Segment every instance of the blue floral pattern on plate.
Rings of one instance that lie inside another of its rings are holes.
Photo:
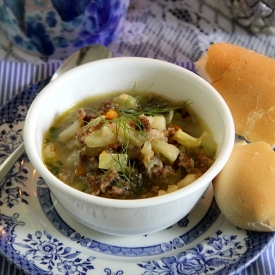
[[[93,274],[118,275],[137,274],[141,275],[206,274],[233,274],[240,271],[256,259],[267,247],[272,240],[273,233],[263,233],[246,231],[235,227],[226,220],[221,214],[214,199],[211,187],[207,190],[204,196],[192,211],[175,225],[160,232],[144,236],[124,237],[109,236],[92,230],[74,220],[56,201],[44,181],[35,171],[25,154],[14,167],[5,180],[0,185],[0,251],[9,259],[26,272],[32,274],[86,275]],[[0,110],[0,161],[2,162],[21,141],[21,135],[26,111],[38,92],[47,84],[49,80],[43,80],[28,88],[13,99]]]
[[[46,0],[23,0],[18,1],[2,0],[0,3],[0,21],[2,25],[4,33],[14,44],[26,51],[44,56],[58,58],[64,58],[82,47],[92,44],[100,44],[107,45],[115,39],[121,32],[130,0]]]

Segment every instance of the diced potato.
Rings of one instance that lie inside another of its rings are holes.
[[[151,125],[151,127],[158,130],[162,130],[166,129],[166,120],[164,116],[160,115],[156,116],[154,116],[154,119]]]
[[[154,158],[154,153],[152,149],[151,143],[149,141],[145,141],[143,146],[141,150],[141,152],[143,156],[143,161],[144,165],[146,168],[149,167],[150,161],[151,163],[153,156]]]
[[[67,141],[75,136],[76,136],[78,128],[80,128],[82,125],[82,121],[77,119],[77,120],[66,129],[60,133],[59,132],[58,139],[58,140],[62,142],[66,142]]]
[[[88,123],[84,126],[80,129],[83,131],[83,132],[96,125],[101,122],[107,121],[105,120],[105,116],[103,115],[102,115],[95,118],[96,119],[91,119],[89,123]]]
[[[206,132],[205,132],[201,135],[200,140],[201,138],[201,144],[203,147],[205,154],[209,157],[214,157],[217,149],[217,145],[213,138]]]
[[[78,149],[83,147],[83,145],[78,139],[74,138],[70,140],[66,143],[66,146],[69,150]]]
[[[145,140],[145,137],[142,132],[141,132],[137,130],[133,130],[127,123],[122,123],[124,124],[117,125],[115,128],[112,124],[111,128],[115,135],[118,135],[118,138],[120,138],[122,142],[126,143],[126,142],[130,141],[132,145],[140,147],[142,146]]]
[[[48,145],[44,147],[43,150],[43,156],[45,161],[53,160],[55,156],[55,149],[53,144],[51,142],[50,144],[46,144]]]
[[[168,185],[167,192],[167,193],[171,193],[178,190],[178,186],[175,184],[171,185]]]
[[[118,171],[121,171],[127,166],[128,158],[127,154],[107,154],[104,150],[99,156],[99,168],[102,169],[114,169]]]
[[[131,143],[132,144],[136,146],[141,147],[143,144],[145,140],[145,136],[139,131],[135,130],[130,130],[130,136],[129,136]]]
[[[113,101],[113,102],[118,104],[118,110],[121,110],[127,108],[133,108],[136,104],[136,99],[133,97],[129,95],[125,94],[123,94],[119,95],[120,96],[114,98]]]
[[[98,147],[103,147],[107,145],[113,144],[116,142],[116,138],[114,134],[110,128],[105,125],[101,127],[102,128],[91,133],[87,136],[85,137],[84,142],[87,146],[91,148]]]
[[[201,143],[201,142],[200,138],[196,138],[186,133],[180,129],[174,134],[173,139],[175,140],[180,144],[186,147],[190,148],[194,148],[198,147]]]
[[[146,156],[151,155],[152,149],[151,143],[149,141],[145,141],[145,142],[141,150],[141,153],[144,155],[142,156]]]
[[[177,183],[177,185],[179,189],[184,187],[195,181],[197,178],[198,180],[199,175],[197,174],[187,174],[184,178]]]
[[[175,161],[180,151],[177,147],[171,144],[169,144],[161,139],[154,139],[150,141],[152,148],[155,153],[159,153],[163,155],[171,164]]]
[[[151,126],[154,120],[154,117],[152,116],[145,116],[143,113],[142,115],[138,116],[142,118],[143,117],[145,117],[149,122]]]
[[[158,196],[161,196],[167,194],[167,192],[163,190],[159,190],[158,192]]]
[[[64,163],[63,161],[63,167],[74,167],[75,163],[77,163],[79,160],[79,156],[80,150],[74,150],[68,157]]]
[[[167,124],[171,123],[172,120],[174,115],[174,110],[170,110],[168,115],[166,117],[166,122]]]

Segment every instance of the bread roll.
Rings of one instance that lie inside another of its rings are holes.
[[[234,45],[226,43],[217,43],[210,46],[206,54],[195,63],[198,74],[212,84],[225,100],[231,111],[234,120],[236,133],[242,136],[247,140],[251,142],[264,141],[274,147],[275,143],[275,60],[247,49]]]
[[[213,189],[215,198],[221,211],[226,218],[235,225],[244,229],[258,231],[275,231],[275,154],[270,145],[264,142],[258,142],[254,143],[236,143],[228,162],[222,170],[213,181]]]

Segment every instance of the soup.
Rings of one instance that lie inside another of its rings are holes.
[[[88,99],[70,108],[55,120],[45,137],[42,154],[44,163],[51,172],[62,181],[75,189],[97,196],[115,199],[139,199],[163,195],[177,190],[186,186],[198,178],[210,168],[214,161],[216,149],[216,143],[204,122],[196,115],[188,101],[176,103],[160,97],[153,93],[146,92],[138,93],[133,91],[128,94],[122,93],[116,93]]]

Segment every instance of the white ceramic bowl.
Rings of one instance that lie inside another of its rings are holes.
[[[30,160],[39,173],[43,177],[55,198],[74,218],[89,227],[109,234],[120,235],[146,234],[162,230],[174,224],[190,212],[204,193],[213,179],[225,165],[232,151],[235,135],[233,122],[231,114],[225,102],[214,88],[200,77],[184,68],[162,61],[152,59],[133,57],[121,57],[110,59],[102,60],[83,65],[66,73],[47,85],[34,100],[28,112],[24,128],[24,138],[26,150]],[[70,106],[88,97],[95,95],[117,91],[130,92],[136,82],[138,90],[144,90],[148,88],[161,95],[174,100],[188,100],[192,103],[192,107],[207,124],[211,130],[218,145],[217,157],[211,168],[197,180],[188,186],[175,192],[159,197],[135,200],[119,200],[102,198],[83,193],[72,188],[57,179],[44,165],[41,158],[41,151],[43,139],[46,132],[50,127],[54,119]]]

